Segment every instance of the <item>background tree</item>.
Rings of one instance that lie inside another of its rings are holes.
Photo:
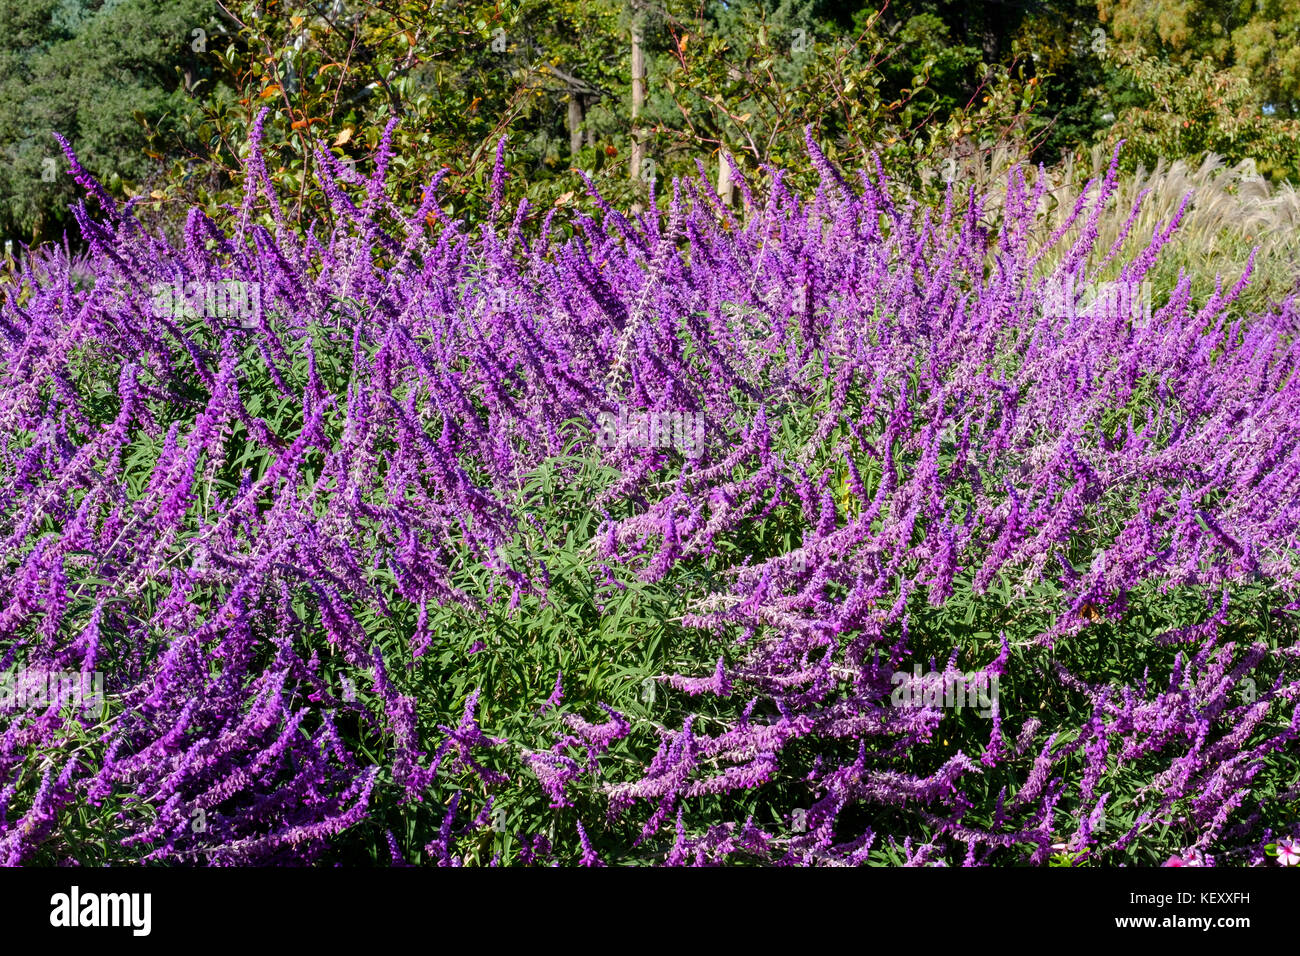
[[[588,201],[580,170],[616,205],[644,203],[653,179],[661,202],[671,178],[708,164],[722,193],[730,192],[728,154],[747,178],[772,162],[797,178],[811,174],[803,139],[808,123],[831,160],[853,168],[880,158],[917,187],[999,148],[1049,164],[1123,132],[1135,142],[1125,162],[1145,161],[1181,149],[1227,149],[1232,159],[1252,157],[1275,179],[1293,169],[1277,119],[1295,115],[1297,11],[1274,0],[1245,5],[1160,1],[1148,7],[1129,0],[895,0],[887,2],[760,0],[328,0],[324,2],[179,0],[0,0],[0,192],[0,231],[21,239],[55,239],[69,223],[66,206],[76,195],[48,132],[68,134],[87,166],[118,196],[136,195],[145,221],[175,235],[194,204],[218,217],[239,198],[238,173],[256,117],[269,109],[262,131],[270,177],[291,202],[292,222],[333,215],[315,167],[322,156],[342,181],[366,167],[392,119],[390,185],[401,208],[413,210],[433,176],[445,169],[432,218],[474,216],[489,194],[497,143],[508,134],[506,201],[530,200],[532,224],[549,208]],[[631,38],[635,24],[645,76],[634,118]],[[1204,55],[1215,78],[1187,76]]]
[[[193,49],[196,28],[206,35],[217,30],[216,6],[205,0],[0,0],[0,157],[0,231],[6,239],[33,241],[57,239],[71,220],[66,208],[78,193],[51,131],[58,131],[72,143],[85,167],[118,194],[131,193],[157,163],[145,153],[147,135],[131,117],[136,113],[155,128],[176,136],[195,104],[191,94],[211,65],[205,51]]]
[[[1101,19],[1110,25],[1118,39],[1140,45],[1148,51],[1185,67],[1207,56],[1219,68],[1238,67],[1265,105],[1280,116],[1300,116],[1300,6],[1291,0],[1096,0]]]

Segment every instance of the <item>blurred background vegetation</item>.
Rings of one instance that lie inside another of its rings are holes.
[[[669,200],[672,178],[704,168],[724,201],[741,205],[732,165],[759,189],[766,163],[812,181],[803,133],[809,123],[828,158],[849,170],[879,161],[910,188],[934,192],[986,169],[994,156],[1091,172],[1093,151],[1124,139],[1126,169],[1176,162],[1250,163],[1253,184],[1300,180],[1300,8],[1287,0],[1026,0],[847,2],[552,0],[509,2],[378,0],[215,2],[208,0],[0,0],[0,234],[15,245],[78,239],[67,206],[81,196],[51,132],[66,135],[84,166],[120,199],[135,197],[140,218],[175,237],[195,204],[220,221],[241,198],[239,170],[255,118],[263,108],[267,167],[297,224],[332,214],[314,167],[325,160],[341,175],[368,172],[385,125],[397,117],[390,179],[398,205],[411,212],[434,174],[446,168],[433,217],[482,218],[498,140],[508,134],[506,198],[510,212],[526,197],[534,224],[550,209],[587,203],[586,172],[610,200],[628,206]]]

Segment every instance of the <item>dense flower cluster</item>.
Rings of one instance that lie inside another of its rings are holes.
[[[0,306],[0,667],[105,673],[102,712],[52,707],[0,713],[0,859],[12,863],[76,851],[60,841],[59,822],[77,807],[113,805],[116,838],[146,859],[224,863],[313,861],[372,816],[379,799],[418,802],[452,777],[486,794],[527,784],[556,812],[587,808],[572,833],[522,832],[521,861],[610,863],[644,844],[672,865],[746,859],[789,864],[1046,862],[1057,851],[1122,853],[1170,830],[1158,859],[1255,863],[1300,793],[1255,797],[1300,728],[1294,600],[1300,527],[1300,313],[1293,299],[1262,315],[1236,316],[1233,288],[1197,306],[1185,281],[1137,318],[1104,296],[1079,309],[1048,294],[1066,276],[1141,284],[1178,223],[1166,223],[1136,260],[1119,264],[1093,245],[1117,168],[1074,210],[1081,237],[1067,249],[1033,239],[1045,188],[1013,173],[994,229],[974,194],[929,212],[901,204],[881,170],[850,183],[807,144],[824,177],[814,198],[792,196],[778,174],[761,203],[742,179],[743,220],[700,182],[675,184],[671,202],[632,219],[591,194],[602,215],[525,230],[528,208],[474,230],[432,223],[437,179],[417,216],[397,224],[383,192],[388,136],[368,180],[320,155],[335,222],[301,237],[285,225],[254,141],[245,204],[234,236],[193,212],[180,249],[146,234],[69,160],[104,215],[76,212],[93,257],[87,289],[60,255],[30,260]],[[473,693],[445,723],[429,726],[402,672],[447,642],[428,622],[437,607],[475,604],[455,575],[470,564],[492,572],[511,601],[549,593],[551,569],[502,557],[530,520],[517,506],[522,480],[577,447],[619,475],[590,496],[601,523],[585,559],[593,568],[650,582],[711,580],[680,624],[712,643],[694,673],[663,674],[652,686],[680,715],[644,753],[629,743],[649,729],[614,701],[599,718],[569,710],[560,677],[535,714],[562,727],[553,743],[489,735]],[[151,288],[251,282],[260,308],[255,322],[153,309]],[[952,714],[918,690],[910,707],[892,705],[896,674],[916,668],[1001,690],[988,710]],[[475,807],[469,786],[450,794],[426,858],[459,866],[465,841],[501,822],[490,795]],[[602,417],[679,416],[702,426],[700,445],[597,441]],[[410,619],[402,644],[378,639],[379,622]],[[111,370],[116,389],[88,390],[87,370]],[[380,829],[386,861],[406,861],[393,831]],[[794,544],[775,546],[757,528],[795,529]],[[628,847],[599,834],[633,819]],[[254,224],[261,201],[279,228]]]

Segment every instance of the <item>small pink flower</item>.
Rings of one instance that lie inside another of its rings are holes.
[[[1182,867],[1186,865],[1183,859],[1177,855],[1173,855],[1162,865],[1165,867]]]
[[[1277,855],[1278,863],[1283,866],[1295,866],[1300,864],[1300,840],[1286,842],[1279,842],[1277,848]]]

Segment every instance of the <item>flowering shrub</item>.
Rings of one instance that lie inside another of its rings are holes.
[[[336,226],[301,238],[251,225],[259,203],[284,222],[257,148],[256,127],[244,204],[233,236],[194,211],[179,249],[148,235],[71,163],[106,213],[76,212],[91,247],[93,284],[78,287],[64,256],[34,257],[3,293],[0,403],[0,648],[3,668],[102,674],[102,708],[12,707],[0,716],[0,859],[21,862],[592,864],[955,864],[1204,861],[1253,864],[1296,820],[1296,611],[1300,412],[1296,300],[1250,316],[1233,307],[1241,284],[1194,304],[1188,279],[1156,292],[1150,316],[1045,294],[1110,265],[1094,227],[1117,182],[1117,164],[1073,212],[1079,239],[1063,251],[1031,241],[1039,188],[1010,175],[998,234],[981,228],[978,195],[964,212],[898,206],[883,170],[848,181],[807,142],[822,186],[804,199],[775,181],[742,225],[702,181],[675,183],[671,201],[631,219],[591,193],[598,216],[548,217],[534,236],[496,203],[480,229],[403,217],[386,202],[387,135],[368,179],[318,158]],[[154,290],[231,282],[254,289],[259,314],[234,322],[215,309],[154,309]],[[633,419],[700,422],[699,442],[600,440],[611,408]],[[985,691],[972,707],[918,685],[901,706],[894,691],[918,673]],[[1178,223],[1174,216],[1116,281],[1142,284]]]

